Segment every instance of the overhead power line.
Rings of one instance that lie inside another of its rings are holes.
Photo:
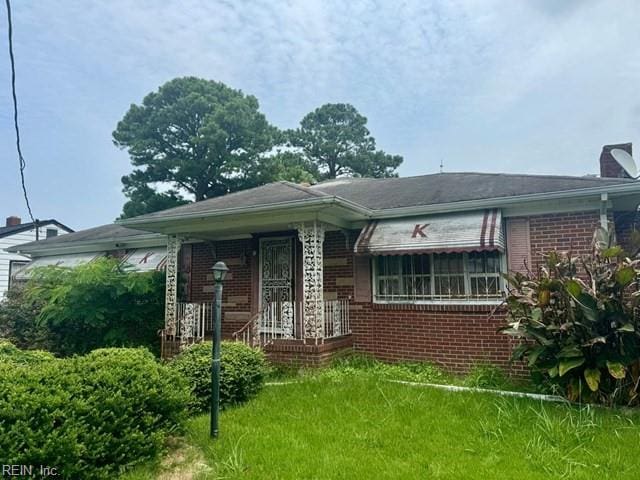
[[[24,171],[26,166],[26,162],[23,156],[21,148],[20,133],[18,118],[18,106],[16,90],[15,60],[13,50],[13,43],[12,34],[13,32],[10,0],[5,0],[7,13],[8,29],[8,37],[9,53],[11,68],[11,82],[14,113],[14,124],[16,135],[16,145],[19,161],[19,169],[22,189],[26,206],[31,220],[35,225],[35,220],[31,208],[26,188]]]

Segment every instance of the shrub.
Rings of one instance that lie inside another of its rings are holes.
[[[25,287],[26,304],[38,307],[37,324],[46,330],[52,342],[51,350],[62,355],[85,353],[96,348],[130,346],[145,346],[157,352],[159,348],[158,330],[162,328],[164,315],[164,275],[159,272],[133,272],[120,266],[117,259],[102,258],[74,268],[49,266],[34,269],[31,279]]]
[[[514,359],[526,359],[534,371],[532,377],[542,382],[547,389],[555,387],[571,401],[583,400],[609,404],[620,403],[632,405],[640,403],[639,391],[640,377],[640,327],[637,304],[640,294],[637,281],[640,270],[640,260],[630,260],[619,247],[611,245],[608,234],[600,228],[594,237],[594,253],[577,258],[570,255],[553,252],[548,255],[546,264],[537,276],[532,275],[508,277],[510,291],[507,300],[509,325],[503,329],[504,333],[520,338],[523,342],[514,352]]]
[[[179,375],[157,362],[151,353],[143,349],[104,349],[95,351],[83,357],[56,359],[27,366],[18,364],[4,364],[0,371],[0,450],[5,464],[47,465],[56,467],[61,478],[108,478],[131,465],[154,457],[162,450],[166,435],[177,429],[182,421],[190,397],[186,383]]]
[[[222,341],[221,349],[220,406],[224,407],[245,402],[259,392],[262,386],[268,370],[264,355],[260,350],[251,348],[239,342],[226,342]],[[191,346],[182,352],[170,362],[169,366],[186,377],[193,395],[191,410],[195,412],[207,411],[210,405],[211,391],[212,345],[210,341]]]
[[[4,339],[0,339],[0,363],[6,363],[26,365],[37,364],[43,362],[54,360],[55,358],[51,353],[40,350],[22,350],[13,345],[10,341]]]
[[[6,296],[0,303],[0,338],[6,338],[19,348],[38,348],[50,351],[57,342],[52,333],[43,325],[38,322],[38,315],[42,306],[36,301],[27,301],[23,288],[12,287],[9,291],[6,292]]]

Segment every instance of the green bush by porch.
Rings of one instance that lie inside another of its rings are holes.
[[[261,350],[251,348],[241,343],[222,341],[221,346],[221,369],[220,392],[220,404],[222,408],[247,401],[258,393],[262,386],[268,370],[264,354]],[[190,407],[193,412],[204,412],[210,408],[211,390],[212,346],[211,342],[205,342],[188,347],[169,363],[169,367],[183,375],[187,379],[193,395]]]
[[[159,353],[159,342],[158,331],[164,325],[164,274],[157,272],[138,273],[122,268],[118,259],[101,258],[74,268],[50,266],[34,269],[32,277],[24,289],[11,292],[7,299],[0,303],[0,336],[10,339],[21,348],[44,348],[62,356],[86,353],[96,348],[144,346]]]

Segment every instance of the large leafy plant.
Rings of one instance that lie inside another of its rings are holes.
[[[541,266],[538,273],[507,275],[509,293],[506,302],[508,310],[508,325],[502,331],[523,341],[514,351],[514,359],[527,361],[537,379],[544,384],[553,386],[572,401],[586,401],[610,404],[640,404],[640,325],[637,305],[640,294],[638,287],[638,276],[640,272],[640,260],[629,258],[621,248],[614,245],[604,229],[599,229],[594,236],[593,252],[589,255],[574,256],[569,253],[552,252],[547,255],[545,265]]]
[[[46,328],[52,339],[51,350],[62,355],[85,353],[96,348],[116,346],[146,346],[156,350],[159,344],[156,332],[163,326],[164,304],[164,275],[159,272],[138,273],[122,267],[118,259],[102,258],[74,268],[50,266],[34,269],[32,277],[25,289],[25,300],[39,309],[36,319],[38,326]]]

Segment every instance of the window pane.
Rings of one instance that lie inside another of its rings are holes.
[[[499,292],[499,278],[497,277],[491,277],[487,278],[487,294],[492,295],[498,294]]]
[[[495,276],[487,277],[473,277],[470,279],[471,289],[471,295],[478,297],[491,296],[495,296],[499,294],[499,278]]]
[[[483,258],[483,254],[474,252],[468,254],[468,263],[469,273],[478,273],[484,271]]]
[[[399,282],[398,278],[384,278],[379,280],[378,285],[378,294],[381,296],[395,296],[399,295],[400,291],[399,286]]]
[[[429,259],[430,259],[429,255],[415,255],[411,257],[413,261],[413,270],[415,274],[430,274],[430,268]]]
[[[435,280],[435,292],[437,296],[448,297],[455,297],[464,295],[464,276],[458,275],[460,276],[437,276]]]
[[[473,252],[468,254],[468,265],[469,273],[500,273],[500,259],[499,252]]]
[[[500,273],[500,257],[498,252],[486,253],[487,257],[487,272],[496,273]]]
[[[404,294],[408,297],[414,299],[426,299],[426,297],[430,296],[430,279],[428,275],[403,275],[402,279],[404,288]]]
[[[383,261],[384,269],[380,272],[384,275],[398,275],[400,272],[400,265],[401,257],[397,256],[384,256],[379,258]]]
[[[434,255],[434,270],[436,274],[453,274],[457,273],[461,274],[464,272],[463,261],[463,255],[457,253],[455,254],[438,254]]]
[[[412,260],[412,256],[408,255],[404,255],[401,257],[402,271],[404,275],[410,274],[413,270]]]

